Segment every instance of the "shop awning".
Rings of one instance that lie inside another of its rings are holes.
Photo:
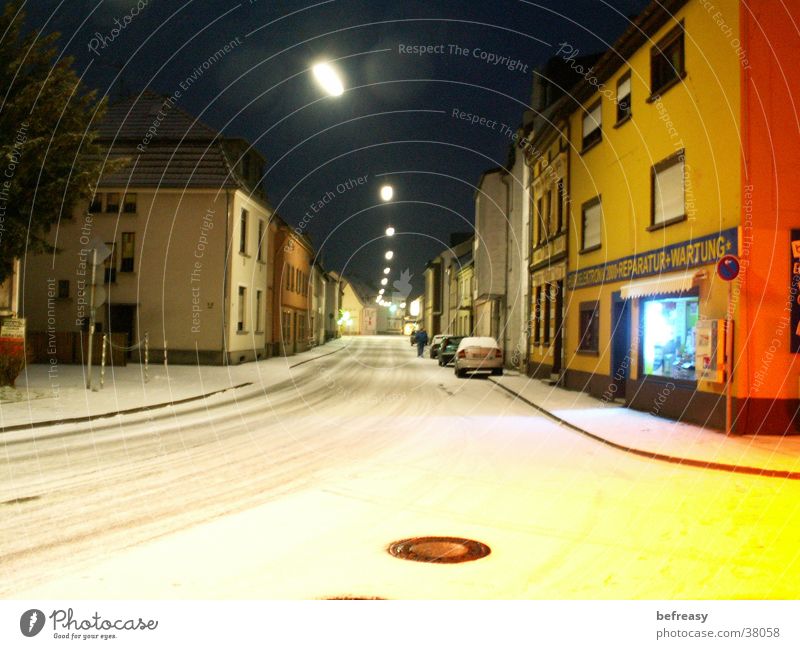
[[[660,294],[666,294],[679,293],[691,290],[696,277],[704,275],[703,271],[690,270],[685,272],[663,274],[656,277],[632,281],[621,288],[621,298],[626,299],[635,298]]]

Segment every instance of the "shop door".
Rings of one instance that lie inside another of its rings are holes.
[[[562,370],[563,342],[563,288],[564,282],[561,280],[551,285],[551,290],[555,295],[555,306],[554,321],[555,329],[553,345],[553,359],[552,374],[561,374]]]
[[[621,299],[619,292],[612,295],[612,315],[611,322],[612,334],[611,379],[612,384],[616,386],[614,393],[614,398],[625,398],[625,390],[631,362],[630,353],[630,322],[629,301]]]

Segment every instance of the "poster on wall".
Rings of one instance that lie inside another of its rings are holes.
[[[791,229],[791,250],[790,287],[791,307],[790,348],[791,353],[796,353],[800,352],[800,229]]]
[[[699,320],[696,325],[696,345],[695,350],[696,358],[695,363],[697,380],[707,381],[715,383],[724,383],[724,333],[724,320]]]

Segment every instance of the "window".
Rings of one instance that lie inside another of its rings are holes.
[[[264,220],[259,220],[258,225],[257,255],[257,261],[263,261],[264,259],[263,252]]]
[[[595,302],[584,302],[579,304],[579,332],[581,337],[578,346],[578,351],[596,353],[599,349],[599,318],[598,313],[599,307],[599,303]]]
[[[541,286],[536,286],[535,291],[533,322],[534,345],[539,345],[541,340],[540,330],[541,312]]]
[[[238,286],[238,308],[237,327],[237,331],[241,332],[245,331],[246,319],[245,321],[246,309],[246,288],[242,286]]]
[[[581,252],[586,252],[598,249],[601,244],[601,234],[602,214],[601,199],[598,197],[585,203],[582,208],[582,239]]]
[[[284,343],[289,343],[291,339],[291,311],[284,311],[282,315],[282,334]]]
[[[557,225],[557,232],[561,232],[564,227],[564,216],[563,212],[564,204],[564,184],[563,179],[559,178],[557,182],[556,191],[556,203],[557,207],[556,211]]]
[[[134,192],[134,194],[126,194],[124,198],[123,207],[123,212],[127,214],[135,214],[137,210],[137,196]]]
[[[695,380],[695,329],[699,315],[699,300],[697,296],[674,296],[666,298],[654,298],[641,301],[642,315],[642,356],[644,373],[648,375],[690,380]]]
[[[545,241],[545,226],[544,215],[543,198],[539,198],[536,202],[536,211],[538,227],[538,243],[540,244]]]
[[[263,295],[261,290],[256,290],[256,299],[255,328],[256,332],[262,332],[262,315],[263,299]]]
[[[135,241],[135,233],[131,232],[123,232],[121,242],[121,259],[120,272],[134,272]]]
[[[284,267],[285,277],[285,287],[286,291],[291,290],[291,284],[292,268],[289,264]]]
[[[682,24],[671,31],[658,43],[651,50],[651,96],[655,96],[680,81],[685,75],[684,29]]]
[[[116,260],[117,253],[115,244],[112,242],[105,242],[105,244],[112,253],[104,260],[104,283],[116,282],[116,274],[117,258]]]
[[[247,253],[247,240],[248,218],[248,211],[244,209],[241,210],[240,225],[240,242],[239,251],[242,255]]]
[[[651,227],[655,228],[681,221],[685,218],[685,202],[684,187],[685,159],[683,150],[678,153],[654,165],[651,170]]]
[[[106,196],[106,213],[119,213],[119,193],[108,193]]]
[[[89,207],[89,213],[98,213],[102,212],[102,194],[98,193],[93,197]]]
[[[631,96],[631,72],[629,71],[617,81],[616,106],[616,123],[620,124],[632,116]]]
[[[599,99],[591,108],[587,109],[583,118],[582,133],[582,149],[584,152],[602,140],[601,117],[601,111],[602,105]]]
[[[57,295],[59,299],[66,299],[70,297],[70,284],[69,280],[58,280],[58,291]]]

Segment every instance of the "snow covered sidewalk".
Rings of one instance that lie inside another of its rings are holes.
[[[583,393],[550,386],[544,382],[511,372],[500,378],[494,376],[491,380],[572,425],[615,444],[648,453],[689,460],[695,462],[724,464],[736,467],[749,467],[766,471],[800,472],[800,436],[727,436],[721,431],[658,417],[646,412],[636,411],[614,403],[604,402]]]
[[[91,391],[86,389],[85,367],[78,365],[58,365],[56,373],[48,373],[50,366],[46,364],[36,364],[27,366],[16,382],[17,388],[0,388],[0,432],[9,427],[32,426],[38,423],[115,414],[121,411],[171,404],[248,384],[259,386],[271,385],[289,378],[292,367],[343,349],[347,344],[345,339],[337,339],[302,353],[288,357],[275,357],[257,362],[226,366],[150,365],[149,380],[145,382],[143,366],[137,363],[118,368],[107,367],[103,390]],[[99,387],[99,368],[94,367],[93,386]]]

